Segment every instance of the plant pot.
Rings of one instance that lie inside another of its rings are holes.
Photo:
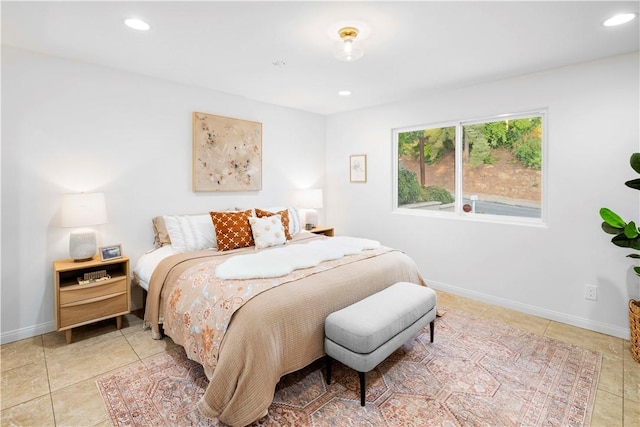
[[[630,334],[630,344],[632,356],[634,360],[640,363],[640,302],[632,299],[629,302],[629,312]]]

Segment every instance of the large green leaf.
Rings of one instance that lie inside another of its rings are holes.
[[[640,179],[634,179],[625,182],[625,185],[633,189],[640,190]]]
[[[633,221],[630,221],[625,228],[624,231],[625,236],[630,239],[634,239],[639,236],[638,235],[638,231],[636,225]]]
[[[636,259],[640,259],[640,254],[635,254],[636,253],[632,254],[628,254],[627,257],[633,258]]]
[[[619,216],[608,208],[600,208],[600,216],[606,223],[615,228],[622,229],[627,225],[625,221]]]
[[[610,239],[614,245],[621,247],[630,248],[640,250],[640,238],[629,239],[622,233]]]
[[[634,270],[636,274],[640,276],[640,267],[634,267]]]
[[[640,153],[633,153],[631,156],[630,160],[630,164],[631,166],[634,170],[635,171],[640,174]]]
[[[602,229],[605,233],[615,235],[620,234],[621,230],[620,228],[613,227],[605,222],[602,222]]]

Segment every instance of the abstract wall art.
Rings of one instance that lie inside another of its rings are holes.
[[[197,112],[193,112],[193,191],[257,191],[262,189],[262,123]]]

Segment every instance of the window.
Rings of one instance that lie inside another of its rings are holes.
[[[395,206],[398,211],[414,213],[452,215],[510,221],[543,223],[543,176],[544,112],[533,113],[506,115],[480,120],[455,122],[436,125],[397,129],[393,132],[395,161]]]

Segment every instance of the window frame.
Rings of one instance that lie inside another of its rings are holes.
[[[395,214],[439,218],[521,225],[548,227],[547,167],[548,135],[548,116],[546,107],[514,113],[499,114],[477,118],[435,122],[426,124],[393,128],[391,133],[392,147],[392,213]],[[541,214],[539,218],[524,217],[504,215],[468,213],[463,211],[462,201],[463,175],[463,126],[497,121],[521,119],[540,116],[542,125],[541,199],[540,204]],[[399,172],[398,145],[398,139],[400,133],[445,127],[455,127],[455,160],[454,165],[455,171],[455,207],[454,212],[411,209],[398,207],[398,176]]]

